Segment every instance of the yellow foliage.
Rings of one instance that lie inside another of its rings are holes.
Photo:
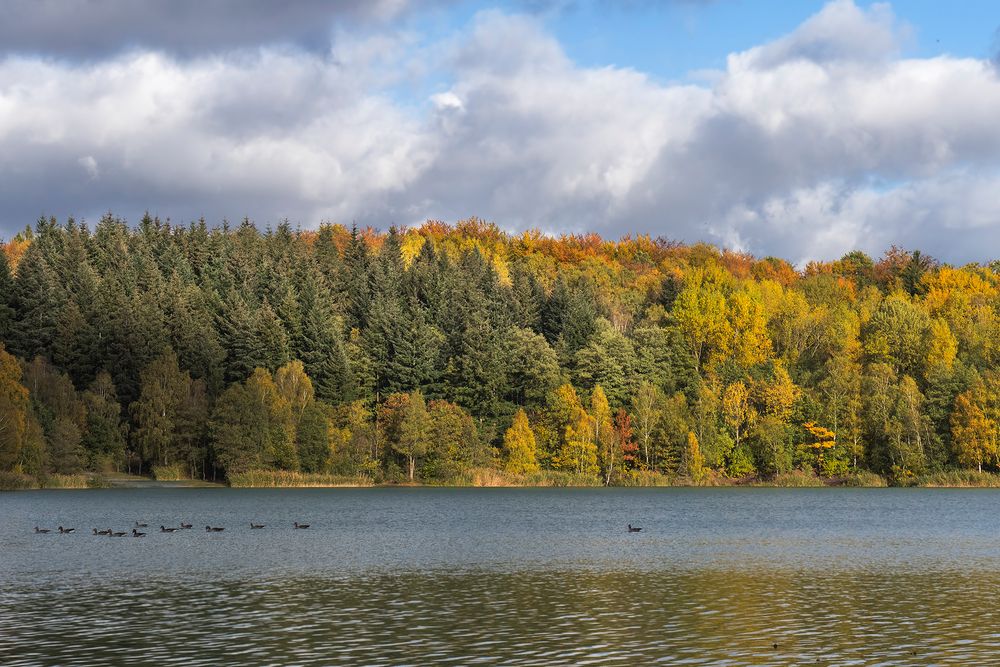
[[[519,409],[515,415],[512,425],[506,432],[504,436],[503,447],[505,458],[505,471],[515,474],[528,474],[540,470],[536,455],[536,441],[524,409]]]
[[[935,318],[931,323],[929,331],[928,352],[927,363],[929,367],[939,367],[951,370],[958,351],[958,343],[948,324],[940,318]]]

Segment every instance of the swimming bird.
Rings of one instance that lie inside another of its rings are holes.
[[[143,528],[148,527],[148,523],[141,523],[137,521],[135,523],[135,528]]]
[[[265,527],[265,525],[263,524],[256,524],[252,522],[250,524],[251,529],[261,529]]]
[[[71,533],[75,531],[75,528],[65,528],[59,525],[58,529],[59,533],[63,534],[67,534]]]
[[[222,527],[213,527],[206,525],[206,531],[209,532],[221,532],[225,529]]]
[[[166,533],[170,533],[174,532],[179,529],[172,527],[168,528],[162,525],[160,527],[160,531]]]
[[[192,524],[185,524],[184,522],[180,522],[180,528],[183,529],[190,529],[192,528]]]
[[[96,535],[110,535],[111,532],[110,529],[103,530],[99,530],[95,528],[93,530],[93,534]]]
[[[294,522],[294,528],[299,529],[306,529],[310,527],[310,524],[299,524],[298,522]]]
[[[122,531],[120,532],[110,532],[109,534],[112,536],[116,537],[120,537],[126,535],[126,532]]]
[[[34,528],[34,532],[37,533],[47,533],[51,532],[50,529],[42,529],[36,526]]]
[[[633,532],[637,532],[635,533],[642,531],[642,527],[634,527],[630,524],[628,524],[628,532],[632,533]]]
[[[132,536],[135,537],[142,537],[146,536],[146,532],[140,532],[133,528],[132,531]]]

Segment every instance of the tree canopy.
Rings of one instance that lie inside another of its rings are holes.
[[[0,470],[31,474],[176,465],[189,476],[219,476],[261,468],[364,475],[380,480],[451,480],[470,469],[493,468],[518,476],[553,470],[609,484],[640,483],[643,475],[746,478],[802,470],[833,478],[869,469],[902,484],[915,475],[950,468],[997,470],[1000,465],[1000,383],[993,369],[1000,359],[1000,263],[955,267],[939,264],[925,254],[892,248],[879,260],[855,251],[838,260],[796,267],[776,259],[641,236],[609,241],[592,234],[554,237],[535,232],[512,235],[479,220],[380,231],[328,225],[306,232],[284,223],[262,231],[245,219],[240,225],[173,224],[148,216],[133,226],[108,214],[94,226],[45,219],[1,247],[0,282]]]

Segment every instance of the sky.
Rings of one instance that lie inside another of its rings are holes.
[[[176,223],[251,219],[262,227],[286,220],[305,229],[327,222],[379,227],[480,217],[514,233],[528,228],[554,234],[596,232],[608,238],[644,234],[782,257],[797,263],[834,259],[856,248],[878,256],[893,243],[956,264],[1000,259],[1000,8],[994,1],[726,0],[299,0],[294,3],[246,0],[6,0],[0,31],[0,237],[9,238],[42,215],[96,222],[107,211],[135,222],[145,211]]]

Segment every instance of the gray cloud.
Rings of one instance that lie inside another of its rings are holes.
[[[727,68],[704,85],[663,84],[631,69],[577,67],[536,19],[486,12],[449,45],[415,45],[406,37],[384,32],[339,39],[331,56],[264,49],[236,58],[224,55],[183,60],[139,51],[84,65],[17,56],[0,62],[0,231],[8,235],[42,213],[93,218],[110,209],[133,220],[146,210],[177,220],[251,217],[264,224],[286,217],[309,228],[325,220],[384,226],[480,215],[513,230],[534,227],[553,232],[594,230],[611,237],[640,231],[690,241],[705,240],[797,261],[835,257],[856,247],[876,254],[892,243],[925,249],[944,261],[990,260],[1000,245],[1000,139],[994,128],[1000,113],[1000,77],[988,61],[956,58],[902,59],[895,54],[906,30],[883,8],[863,9],[846,0],[837,0],[783,39],[729,56]],[[405,66],[446,75],[451,84],[421,105],[401,102],[389,91]]]
[[[256,47],[263,44],[286,43],[321,51],[329,46],[331,30],[338,21],[381,21],[394,18],[407,9],[409,0],[297,0],[287,3],[270,0],[99,0],[7,0],[3,6],[3,19],[0,23],[0,51],[77,58],[101,57],[132,49],[150,49],[185,55]]]

